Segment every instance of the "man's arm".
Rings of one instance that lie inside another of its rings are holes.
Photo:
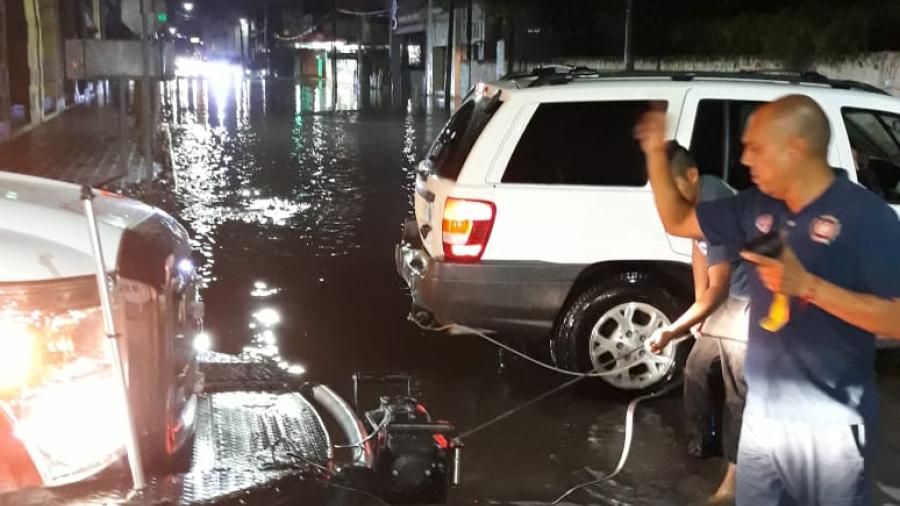
[[[866,294],[850,291],[816,277],[812,284],[815,295],[811,302],[827,312],[844,321],[879,336],[900,340],[900,298],[886,299],[870,294]]]
[[[710,316],[728,296],[731,267],[730,262],[723,262],[707,267],[706,258],[694,243],[692,255],[692,265],[703,269],[705,279],[708,280],[704,290],[698,293],[695,301],[686,312],[682,314],[679,318],[652,338],[650,344],[651,351],[658,353],[664,349],[672,340],[688,333],[690,329]],[[704,281],[703,279],[699,279],[695,269],[695,283]]]
[[[880,297],[876,295],[856,292],[841,287],[809,273],[800,263],[790,248],[786,248],[780,259],[774,259],[744,251],[741,255],[747,260],[756,264],[760,279],[770,291],[791,296],[803,297],[823,310],[848,323],[879,336],[900,340],[900,299]]]
[[[635,130],[635,136],[639,140],[646,159],[648,175],[653,192],[658,213],[666,231],[670,234],[677,236],[698,239],[703,237],[696,215],[694,206],[683,198],[677,188],[668,167],[666,152],[665,132],[666,122],[664,112],[648,112],[642,117]]]

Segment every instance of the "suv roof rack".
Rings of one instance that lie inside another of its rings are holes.
[[[674,81],[691,81],[695,79],[717,79],[779,82],[793,84],[811,84],[827,86],[837,89],[857,90],[886,95],[890,94],[874,85],[852,80],[836,80],[814,71],[805,71],[782,69],[750,70],[741,70],[733,72],[699,71],[603,71],[581,67],[562,65],[538,67],[529,72],[508,74],[501,79],[515,82],[517,87],[531,88],[552,85],[561,85],[578,80],[593,79],[637,78],[668,78]]]

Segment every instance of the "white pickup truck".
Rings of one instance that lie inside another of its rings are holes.
[[[88,226],[77,185],[0,171],[0,317],[0,493],[31,486],[57,486],[92,476],[122,457],[126,435],[121,406],[117,405],[117,385],[105,341]],[[193,342],[203,310],[198,301],[187,233],[173,218],[158,209],[112,194],[100,191],[94,202],[112,292],[115,317],[122,336],[121,348],[130,387],[130,399],[135,415],[147,468],[166,467],[191,441],[198,377]]]

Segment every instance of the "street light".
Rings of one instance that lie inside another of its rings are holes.
[[[192,12],[194,8],[194,3],[190,2],[185,2],[183,5],[184,9],[188,12]]]
[[[172,26],[174,27],[169,27],[168,30],[171,35],[175,35],[177,32],[177,31],[176,27]]]
[[[248,21],[247,19],[242,17],[239,21],[241,26],[243,27],[247,27],[248,23]]]

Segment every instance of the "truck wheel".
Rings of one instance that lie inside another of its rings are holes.
[[[605,383],[619,390],[640,394],[658,390],[677,377],[686,357],[686,347],[669,347],[661,356],[652,353],[644,346],[655,330],[668,324],[680,314],[685,305],[675,294],[659,282],[654,282],[649,275],[632,272],[601,281],[587,287],[577,294],[566,307],[551,336],[551,354],[557,367],[580,372],[612,372],[609,376],[600,377]]]

